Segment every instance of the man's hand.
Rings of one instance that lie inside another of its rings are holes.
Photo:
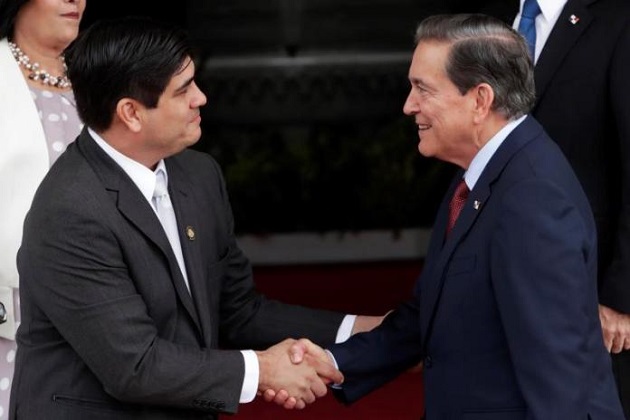
[[[630,350],[630,315],[623,314],[603,305],[599,305],[599,314],[603,332],[604,343],[608,352],[617,354],[624,350]]]
[[[343,382],[343,377],[339,371],[334,367],[334,362],[322,348],[316,345],[307,339],[301,339],[293,342],[289,349],[288,354],[293,364],[298,365],[306,363],[315,366],[323,383],[328,384],[332,383],[339,384]],[[306,402],[289,395],[289,392],[281,388],[267,389],[263,394],[264,399],[268,402],[272,401],[279,405],[289,409],[294,408],[303,408]],[[327,371],[321,367],[327,367],[327,369],[332,369],[340,375],[334,376],[327,374],[321,375]]]
[[[331,382],[338,383],[343,382],[343,375],[333,366],[328,358],[324,359],[315,356],[321,352],[325,354],[324,350],[309,341],[309,349],[314,354],[304,354],[302,359],[305,363],[295,364],[290,359],[290,349],[298,341],[289,339],[284,341],[261,352],[256,352],[259,360],[259,393],[264,395],[265,400],[274,402],[288,409],[301,409],[327,393],[327,384]]]
[[[307,339],[300,339],[291,346],[290,353],[291,361],[296,365],[300,364],[305,360],[312,364],[319,366],[328,366],[332,367],[333,362],[324,350]],[[296,408],[300,409],[305,407],[307,401],[299,399],[293,396],[286,390],[282,388],[269,388],[258,393],[268,402],[272,401],[288,409]],[[387,315],[392,312],[391,310],[381,316],[372,316],[360,315],[356,317],[351,333],[351,335],[362,332],[367,332],[380,325]],[[323,369],[319,369],[318,373],[325,384],[340,384],[343,379],[336,378],[323,374]]]
[[[322,364],[329,364],[334,367],[334,362],[330,356],[325,350],[311,342],[310,340],[304,338],[294,342],[290,347],[289,351],[289,355],[292,363],[299,364],[303,362],[309,356],[317,360]],[[334,378],[327,378],[329,383],[340,384],[342,381],[335,381]]]

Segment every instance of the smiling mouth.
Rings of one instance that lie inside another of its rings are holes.
[[[418,124],[418,127],[419,131],[424,131],[429,129],[433,127],[432,126],[431,124]]]

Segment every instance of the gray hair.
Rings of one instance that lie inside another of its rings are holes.
[[[415,40],[416,45],[423,41],[449,42],[451,46],[445,67],[448,77],[463,94],[481,83],[486,83],[492,87],[495,96],[493,109],[509,119],[515,119],[529,112],[533,106],[536,98],[532,62],[524,38],[512,28],[500,20],[480,14],[432,15],[421,22],[416,31]]]

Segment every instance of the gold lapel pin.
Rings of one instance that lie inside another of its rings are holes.
[[[476,210],[478,210],[480,208],[481,204],[482,203],[478,200],[474,200],[473,204],[473,208]]]
[[[188,238],[188,239],[192,241],[195,240],[195,232],[192,226],[187,226],[186,229],[186,235]]]
[[[580,18],[573,14],[569,17],[569,19],[570,23],[574,25],[578,23],[580,19]]]

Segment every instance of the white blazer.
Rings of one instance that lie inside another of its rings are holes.
[[[36,190],[49,168],[49,156],[43,127],[34,101],[23,74],[12,56],[6,38],[0,41],[0,142],[1,146],[0,159],[0,300],[4,305],[8,314],[8,321],[0,326],[0,337],[14,339],[16,329],[13,304],[13,289],[19,286],[16,264],[16,255],[21,242],[23,222]]]

